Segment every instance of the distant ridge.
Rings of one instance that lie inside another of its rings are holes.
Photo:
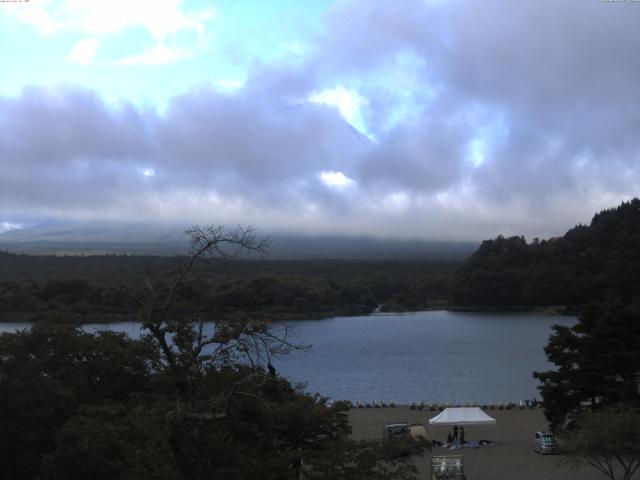
[[[135,224],[91,225],[74,224],[57,226],[35,227],[0,233],[0,249],[14,253],[86,255],[101,254],[129,254],[176,255],[185,254],[188,249],[188,239],[179,227]],[[314,236],[308,235],[274,234],[269,236],[271,243],[268,257],[276,259],[418,259],[460,261],[472,253],[477,247],[477,243],[416,240],[379,239],[363,236],[353,237],[333,235]]]

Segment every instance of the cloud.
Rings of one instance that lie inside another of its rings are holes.
[[[18,230],[24,227],[24,225],[23,224],[8,222],[4,221],[6,222],[0,222],[0,233],[4,233],[5,232],[14,230]]]
[[[204,29],[204,24],[215,17],[216,13],[212,8],[186,13],[181,0],[137,0],[133,2],[125,0],[112,0],[107,2],[100,0],[42,0],[12,7],[12,11],[20,21],[34,26],[44,34],[51,34],[64,31],[77,31],[96,36],[116,34],[127,28],[142,27],[158,40],[183,30],[193,30],[201,33]]]
[[[72,63],[76,63],[82,65],[87,65],[93,60],[100,44],[98,40],[94,38],[90,38],[79,41],[68,54],[67,60]]]
[[[501,233],[544,237],[559,234],[575,223],[588,221],[594,212],[640,192],[640,113],[633,102],[640,97],[640,34],[635,21],[636,5],[617,2],[551,1],[409,1],[402,10],[391,0],[353,0],[335,3],[326,14],[324,27],[295,62],[254,63],[242,83],[198,88],[174,98],[162,114],[129,105],[108,105],[95,93],[72,87],[55,90],[26,89],[20,97],[0,99],[0,155],[3,171],[0,181],[0,218],[16,222],[39,215],[61,218],[145,219],[256,224],[264,228],[317,232],[368,233],[380,236],[481,239]],[[356,118],[376,138],[373,143],[348,123]],[[156,35],[173,29],[156,24]]]
[[[69,62],[86,65],[91,61],[99,45],[99,39],[104,40],[119,34],[128,29],[141,28],[152,38],[154,47],[146,52],[128,56],[112,63],[119,65],[157,65],[175,62],[195,55],[199,50],[203,50],[206,27],[207,23],[216,18],[216,11],[212,8],[201,9],[197,11],[188,10],[182,0],[113,0],[109,1],[97,0],[44,0],[13,6],[11,11],[19,21],[32,25],[45,35],[52,35],[70,32],[91,36],[75,44],[68,57]],[[186,48],[177,46],[178,35],[185,32],[196,36],[195,47]]]
[[[117,65],[162,65],[172,63],[192,57],[196,54],[192,51],[175,47],[173,48],[166,47],[163,43],[159,43],[154,48],[143,53],[142,54],[129,56],[112,62]]]
[[[243,87],[244,83],[242,80],[234,79],[222,79],[218,80],[217,84],[222,91],[232,91],[237,90]]]
[[[366,132],[362,117],[361,109],[368,104],[367,99],[358,93],[340,86],[330,89],[326,89],[319,91],[312,91],[307,100],[312,103],[321,104],[336,107],[344,119],[363,133]]]
[[[50,35],[61,28],[61,24],[52,17],[46,8],[51,5],[51,1],[44,0],[38,3],[34,2],[7,5],[7,9],[15,16],[17,20],[34,27],[44,35]]]
[[[354,186],[356,182],[339,171],[321,171],[319,175],[319,179],[326,185],[331,188],[342,190]]]
[[[332,195],[317,178],[326,169],[348,168],[344,153],[351,152],[357,161],[357,153],[368,147],[369,142],[344,122],[333,109],[321,106],[270,104],[268,95],[262,104],[241,94],[230,96],[208,89],[176,97],[163,116],[125,104],[112,109],[94,93],[76,88],[53,90],[26,89],[20,97],[0,101],[0,122],[9,127],[0,132],[0,158],[13,160],[4,166],[0,183],[0,202],[4,216],[21,211],[25,216],[42,215],[107,218],[113,215],[140,219],[150,214],[165,216],[176,211],[175,219],[191,215],[201,219],[213,204],[224,210],[236,212],[241,205],[247,213],[265,211],[265,204],[285,217],[289,208],[304,210]],[[190,214],[183,209],[197,204]]]
[[[401,54],[418,59],[413,70],[421,76],[427,100],[391,129],[379,148],[362,166],[362,176],[376,187],[385,182],[419,193],[473,192],[472,202],[480,202],[500,212],[505,201],[526,206],[528,215],[548,215],[555,209],[564,210],[563,199],[570,198],[584,206],[578,218],[585,219],[587,208],[600,207],[613,196],[618,200],[638,193],[640,141],[631,138],[640,121],[638,110],[629,107],[631,99],[640,98],[639,85],[634,80],[640,73],[640,61],[632,52],[640,46],[640,35],[635,26],[637,6],[575,1],[506,2],[491,0],[484,2],[453,0],[429,4],[415,0],[408,8],[398,9],[393,1],[377,1],[374,9],[363,0],[336,3],[327,16],[329,40],[313,60],[325,62],[332,71],[346,71],[359,78],[387,75]],[[372,117],[388,118],[395,104],[397,83],[391,83],[372,97]],[[468,150],[482,145],[482,161],[472,161]]]

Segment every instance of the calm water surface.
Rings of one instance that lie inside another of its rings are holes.
[[[292,380],[308,382],[308,391],[337,399],[348,399],[353,401],[392,400],[397,403],[426,402],[449,402],[453,403],[515,401],[539,396],[531,372],[550,368],[543,351],[554,324],[571,325],[577,320],[571,317],[554,317],[536,314],[470,313],[432,311],[404,314],[390,314],[291,322],[297,342],[313,345],[311,351],[294,352],[273,362],[278,371]],[[130,322],[109,325],[105,328],[128,332],[132,336],[139,336],[139,323]],[[25,324],[0,324],[0,331],[23,328]],[[94,330],[104,327],[91,324],[87,329]]]

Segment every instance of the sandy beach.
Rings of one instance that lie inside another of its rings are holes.
[[[604,477],[593,468],[585,468],[579,471],[573,470],[562,464],[563,455],[540,455],[532,452],[532,440],[534,432],[547,429],[547,424],[541,409],[527,410],[511,409],[513,410],[487,410],[488,414],[496,419],[496,427],[476,426],[465,426],[466,440],[490,439],[500,443],[494,447],[467,448],[450,451],[441,447],[435,447],[415,460],[421,474],[421,478],[428,479],[431,455],[462,454],[464,458],[466,476],[470,480],[596,480]],[[437,415],[439,411],[413,410],[406,406],[397,406],[393,408],[352,409],[349,414],[353,439],[368,439],[381,438],[384,424],[387,420],[406,419],[410,424],[419,423],[428,427],[428,420]],[[434,439],[445,440],[448,428],[439,427],[432,431]]]

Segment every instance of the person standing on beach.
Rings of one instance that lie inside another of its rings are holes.
[[[458,439],[458,426],[456,425],[454,425],[453,430],[453,443],[456,443]]]
[[[464,427],[460,427],[460,434],[459,432],[460,440],[460,444],[462,447],[465,443],[465,434]]]
[[[300,455],[300,448],[298,448],[298,453],[294,458],[293,456],[292,462],[289,467],[289,469],[293,470],[293,472],[294,480],[300,480],[302,471],[303,461],[301,456]]]

